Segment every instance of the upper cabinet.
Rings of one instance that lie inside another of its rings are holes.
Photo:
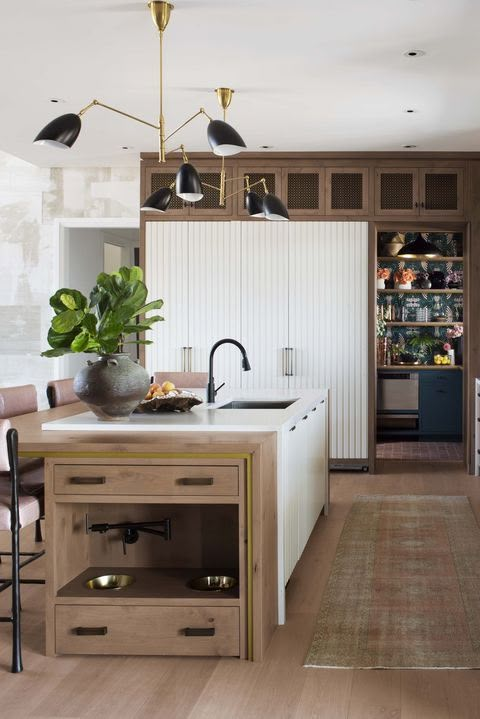
[[[405,159],[397,166],[387,159],[315,159],[307,156],[303,164],[301,158],[289,157],[239,157],[225,159],[225,204],[220,207],[221,160],[192,156],[191,161],[196,168],[203,184],[204,198],[196,203],[185,203],[174,194],[166,214],[146,213],[148,221],[183,220],[244,220],[249,218],[245,203],[247,184],[262,198],[267,192],[277,195],[286,206],[292,221],[327,219],[338,220],[386,218],[464,218],[467,204],[465,172],[467,167],[460,161],[444,160]],[[153,157],[142,161],[142,200],[161,187],[175,186],[176,172],[182,159],[169,158],[163,166]],[[249,221],[255,223],[264,219],[253,218]]]
[[[375,176],[375,214],[383,216],[421,216],[462,216],[464,211],[464,187],[463,168],[421,168],[401,167],[399,168],[377,168]]]
[[[300,215],[304,216],[309,215],[325,215],[325,169],[294,167],[283,168],[282,177],[282,189],[281,198],[287,206],[290,216]]]
[[[337,167],[333,168],[326,168],[326,215],[365,215],[369,213],[368,200],[368,168],[356,167]]]

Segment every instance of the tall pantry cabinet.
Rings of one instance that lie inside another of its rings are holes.
[[[227,396],[231,388],[273,389],[326,387],[330,389],[331,457],[335,459],[367,460],[367,305],[368,255],[366,222],[273,222],[248,220],[243,222],[149,222],[146,227],[146,276],[151,295],[163,297],[165,322],[154,325],[153,332],[154,345],[147,347],[146,362],[148,370],[204,371],[208,370],[208,352],[214,341],[223,337],[238,338],[246,347],[252,368],[251,372],[242,373],[238,349],[222,346],[215,355],[215,378],[218,384],[225,381],[227,387],[219,392],[218,399]]]

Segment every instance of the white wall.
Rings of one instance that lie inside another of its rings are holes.
[[[53,378],[54,366],[51,360],[40,357],[40,352],[47,348],[46,337],[52,313],[48,303],[50,295],[57,289],[55,285],[58,266],[58,249],[54,223],[57,218],[80,217],[121,217],[138,218],[139,168],[39,168],[0,151],[0,265],[1,270],[0,295],[0,387],[32,382],[37,386],[41,406],[46,406],[45,387],[48,380]]]

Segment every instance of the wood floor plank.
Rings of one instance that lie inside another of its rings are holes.
[[[347,719],[349,708],[353,677],[353,670],[317,669],[305,669],[307,673],[305,682],[294,717],[296,719]]]
[[[402,719],[455,719],[456,715],[450,715],[447,691],[448,670],[426,670],[420,671],[406,670],[401,672],[401,695]]]
[[[402,719],[401,692],[401,672],[397,670],[354,670],[349,706],[347,715],[347,719]]]

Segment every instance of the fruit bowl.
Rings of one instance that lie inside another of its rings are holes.
[[[174,411],[181,412],[185,412],[190,411],[192,407],[200,404],[204,401],[197,396],[185,390],[174,390],[162,396],[157,396],[150,399],[146,399],[141,402],[134,411],[136,413],[149,413]]]

